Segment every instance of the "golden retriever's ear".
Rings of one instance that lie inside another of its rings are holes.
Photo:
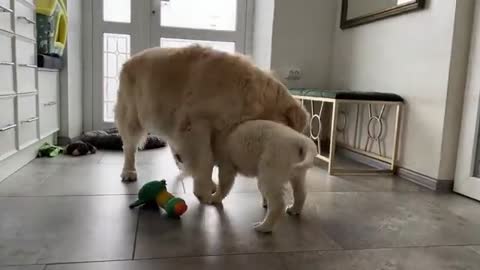
[[[274,78],[276,78],[278,80],[282,79],[281,78],[279,74],[274,70],[270,70],[269,69],[268,74]]]
[[[286,114],[285,116],[288,122],[288,126],[299,132],[303,132],[305,129],[307,125],[308,114],[304,108],[299,103],[298,105],[294,105],[290,107],[286,110]]]

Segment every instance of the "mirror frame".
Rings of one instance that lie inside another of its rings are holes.
[[[426,0],[415,0],[415,2],[407,3],[394,7],[385,9],[377,12],[373,12],[365,15],[356,17],[351,19],[347,19],[348,11],[348,0],[342,0],[340,29],[345,29],[369,23],[391,17],[417,10],[424,8]],[[353,1],[359,1],[355,0]]]

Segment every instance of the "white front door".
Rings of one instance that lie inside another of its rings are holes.
[[[471,47],[469,68],[465,93],[464,100],[463,114],[458,151],[458,155],[454,187],[454,191],[475,199],[480,201],[480,140],[479,135],[480,113],[480,22],[476,18],[473,30]]]
[[[247,18],[251,13],[247,7],[248,0],[170,0],[166,1],[158,0],[90,0],[92,9],[92,92],[92,103],[84,105],[86,110],[92,110],[92,128],[99,129],[113,126],[114,116],[114,108],[116,101],[118,86],[118,78],[122,65],[131,55],[149,47],[178,47],[185,46],[195,43],[212,47],[221,51],[246,53],[248,45],[247,40]]]

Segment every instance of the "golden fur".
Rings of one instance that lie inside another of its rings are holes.
[[[120,74],[120,84],[115,112],[116,123],[124,144],[124,166],[121,179],[128,181],[136,181],[135,156],[136,150],[143,137],[149,132],[159,135],[165,139],[183,159],[184,166],[194,178],[194,192],[203,202],[209,198],[211,190],[211,175],[215,159],[212,152],[212,143],[226,135],[237,125],[247,120],[258,119],[270,120],[283,123],[298,131],[302,131],[306,127],[307,115],[304,109],[288,92],[285,86],[268,73],[256,68],[245,56],[229,54],[198,46],[192,46],[185,48],[154,48],[146,50],[134,56],[125,63]]]

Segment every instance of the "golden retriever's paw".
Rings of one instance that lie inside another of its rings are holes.
[[[211,195],[209,194],[207,195],[199,193],[194,192],[194,194],[197,198],[201,204],[210,204],[210,199]]]
[[[137,174],[135,170],[124,170],[121,175],[122,182],[133,182],[137,181]]]
[[[268,208],[268,204],[266,199],[264,197],[262,200],[262,207],[266,209]]]
[[[273,231],[273,227],[267,224],[264,223],[266,222],[259,222],[254,224],[254,228],[257,232],[266,233],[271,233]]]
[[[293,205],[291,205],[286,208],[286,212],[288,215],[295,216],[299,216],[301,212],[301,210],[300,209],[296,209]]]

